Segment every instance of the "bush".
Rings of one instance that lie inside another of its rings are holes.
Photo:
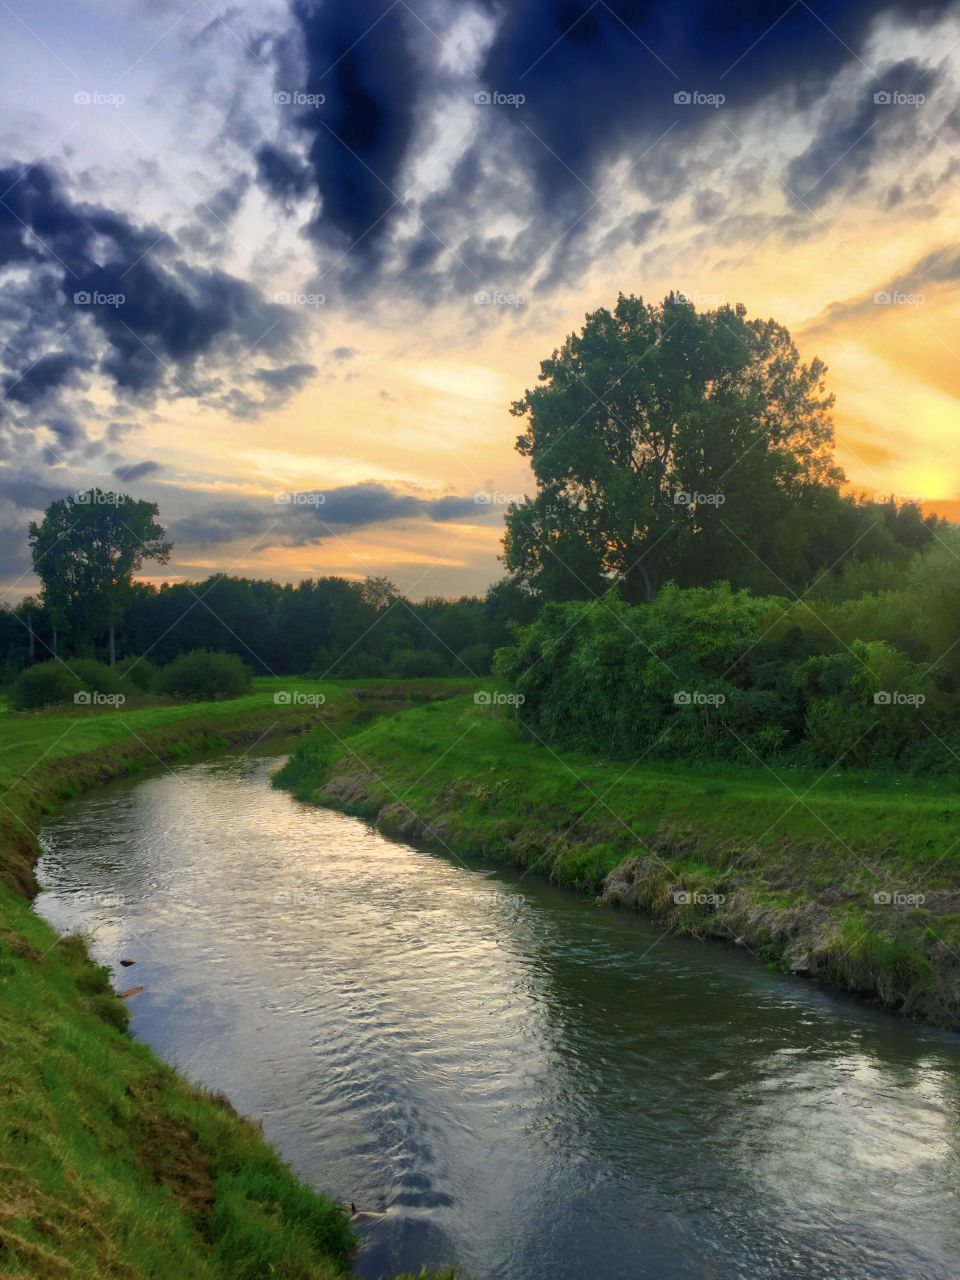
[[[9,695],[11,705],[18,709],[33,709],[71,701],[79,685],[68,669],[59,662],[49,661],[26,668],[16,679],[11,687]]]
[[[148,659],[131,656],[118,663],[116,669],[122,680],[132,685],[142,692],[147,692],[152,688],[155,682],[159,668]]]
[[[158,672],[153,688],[158,693],[191,701],[213,700],[240,696],[251,689],[252,671],[236,655],[199,649],[180,656]]]
[[[478,676],[485,676],[491,673],[493,654],[491,648],[486,644],[479,642],[465,648],[457,655],[458,659],[452,665],[455,673],[463,675],[474,674]]]
[[[622,756],[653,754],[669,757],[738,759],[752,763],[793,749],[808,762],[849,766],[950,767],[956,693],[937,686],[935,667],[924,667],[888,642],[854,640],[848,647],[819,616],[811,627],[798,610],[777,597],[759,599],[721,585],[709,588],[664,587],[654,602],[637,608],[625,606],[612,594],[602,600],[546,605],[535,623],[517,632],[514,645],[498,650],[495,669],[524,698],[522,720],[535,735],[561,748],[597,751]],[[941,748],[939,765],[930,738]]]
[[[122,693],[124,689],[121,676],[117,670],[100,661],[84,658],[77,659],[69,658],[66,663],[79,680],[80,690],[108,695]]]
[[[10,689],[10,702],[15,709],[26,710],[74,702],[77,694],[119,695],[122,691],[122,684],[116,672],[104,664],[90,659],[69,659],[65,661],[53,660],[35,664],[21,672]]]
[[[447,671],[447,664],[439,654],[429,650],[402,650],[394,653],[390,661],[390,666],[393,673],[402,678],[425,678],[443,676]]]

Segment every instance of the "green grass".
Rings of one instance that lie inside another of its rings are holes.
[[[126,1005],[113,993],[107,971],[92,963],[81,938],[61,938],[31,910],[29,898],[39,822],[57,802],[98,781],[191,751],[305,729],[323,718],[326,735],[339,734],[360,717],[463,687],[462,682],[330,682],[258,679],[250,696],[211,704],[133,706],[123,710],[71,708],[28,714],[2,713],[0,726],[0,1276],[249,1280],[278,1275],[293,1280],[332,1280],[345,1274],[352,1237],[345,1209],[299,1183],[250,1122],[237,1116],[227,1100],[195,1088],[126,1033]],[[322,707],[274,701],[276,691],[325,694]]]
[[[308,737],[276,780],[307,800],[318,800],[376,820],[389,833],[538,870],[556,881],[643,909],[678,931],[742,940],[773,966],[808,971],[833,985],[853,989],[912,1016],[952,1026],[960,1025],[960,803],[953,779],[913,787],[891,775],[754,767],[606,760],[593,755],[559,753],[527,737],[505,713],[459,698],[407,710],[369,725],[341,743],[320,727]],[[876,893],[924,894],[920,905],[875,902]],[[674,900],[683,893],[724,896],[723,903]]]

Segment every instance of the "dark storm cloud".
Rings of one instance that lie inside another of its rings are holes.
[[[4,384],[4,394],[6,398],[25,405],[30,405],[44,398],[51,392],[74,383],[76,373],[81,363],[79,357],[66,353],[52,353],[42,357],[20,374],[8,376]]]
[[[309,191],[311,186],[311,171],[302,159],[271,144],[263,144],[256,153],[256,179],[268,193],[283,203],[304,197]]]
[[[914,105],[892,100],[894,95],[929,98],[942,78],[939,73],[910,59],[883,67],[874,81],[840,112],[832,112],[806,150],[791,163],[787,170],[786,183],[791,198],[812,209],[820,206],[835,192],[857,181],[879,161],[891,154],[921,147],[929,149],[936,139],[923,122],[923,103]]]
[[[256,370],[253,376],[258,381],[264,384],[273,391],[286,394],[295,392],[301,389],[318,371],[316,366],[310,363],[298,363],[272,369],[260,368]]]
[[[387,267],[398,285],[430,303],[492,287],[507,290],[536,268],[539,287],[572,282],[603,252],[649,235],[651,224],[624,222],[611,231],[601,183],[610,161],[634,161],[626,182],[658,207],[703,186],[704,168],[734,156],[740,122],[761,106],[785,115],[813,109],[844,70],[862,79],[867,35],[883,15],[922,26],[951,9],[951,0],[912,4],[891,0],[828,0],[817,6],[750,0],[720,6],[713,0],[614,0],[599,4],[584,0],[480,0],[478,10],[490,20],[494,35],[474,74],[443,39],[444,25],[459,11],[447,2],[375,0],[336,6],[316,0],[294,0],[294,33],[299,44],[299,73],[289,39],[276,87],[326,97],[322,106],[283,107],[283,124],[306,150],[311,192],[321,204],[309,231],[317,242],[348,254],[337,270],[344,290],[363,290]],[[815,204],[918,135],[919,123],[866,98],[848,106],[794,162],[788,183]],[[473,138],[441,189],[413,196],[404,189],[433,115],[454,94],[476,111]],[[287,176],[282,152],[271,153],[259,176],[264,189],[283,200],[305,192],[299,161]],[[878,87],[910,92],[919,82],[936,83],[917,64],[903,63]],[[705,192],[696,198],[694,215],[706,225],[723,217],[723,193]],[[474,93],[523,94],[523,105],[473,104]],[[675,94],[724,94],[722,109],[675,101]],[[501,214],[523,225],[507,234],[497,222]],[[713,159],[693,153],[708,138]],[[607,226],[599,240],[592,230],[606,215]]]
[[[285,492],[263,500],[247,499],[214,505],[206,504],[203,510],[176,520],[169,529],[173,540],[194,545],[205,545],[261,537],[272,545],[305,545],[354,530],[400,519],[425,519],[440,523],[468,519],[472,522],[502,513],[471,498],[448,496],[439,499],[400,493],[380,483],[368,482],[326,490],[313,490],[295,494]]]
[[[124,464],[115,468],[112,473],[115,478],[127,482],[133,482],[155,473],[161,469],[161,464],[152,460],[147,460],[140,463],[129,465]]]
[[[416,46],[423,33],[410,6],[382,0],[353,0],[348,4],[331,5],[320,0],[294,0],[292,10],[302,41],[307,75],[300,91],[325,97],[323,107],[294,108],[299,129],[308,141],[308,158],[315,186],[323,200],[322,216],[313,230],[320,236],[333,229],[349,242],[365,232],[394,206],[402,167],[414,137],[419,106],[423,99],[424,79],[418,73]]]
[[[239,362],[234,379],[246,377],[241,356],[254,345],[265,356],[289,355],[299,342],[300,320],[288,309],[266,302],[252,285],[222,271],[192,267],[177,257],[170,239],[153,228],[139,228],[125,217],[98,206],[71,200],[53,171],[40,162],[32,167],[14,166],[0,172],[0,265],[37,264],[36,294],[46,290],[47,306],[27,309],[11,327],[4,359],[9,368],[7,397],[26,405],[84,369],[104,375],[123,393],[135,398],[150,398],[159,393],[199,397],[216,384],[219,365]],[[74,353],[29,358],[31,347],[50,346],[64,334],[69,334]]]

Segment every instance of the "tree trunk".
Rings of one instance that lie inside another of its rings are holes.
[[[57,633],[56,628],[52,628],[52,651],[54,658],[57,656]]]
[[[29,661],[31,665],[35,663],[36,657],[36,638],[33,626],[33,617],[32,612],[27,612],[27,624],[29,636]]]
[[[116,648],[115,625],[112,621],[109,630],[109,664],[112,669],[116,664]]]

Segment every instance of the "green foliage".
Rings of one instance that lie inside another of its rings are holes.
[[[236,655],[202,650],[195,650],[178,658],[158,673],[154,685],[156,692],[190,701],[199,701],[238,697],[251,689],[252,672]]]
[[[18,710],[36,709],[46,706],[75,703],[75,695],[117,695],[122,693],[123,686],[116,672],[104,664],[90,659],[72,659],[68,662],[48,661],[25,668],[14,681],[9,694],[11,705]]]
[[[153,687],[159,668],[147,658],[131,656],[120,661],[115,668],[125,683],[131,684],[141,692],[147,692]]]
[[[441,676],[448,673],[448,664],[440,654],[427,650],[404,650],[393,653],[389,665],[392,673],[402,678],[421,678]]]
[[[79,689],[79,684],[68,668],[58,661],[48,661],[26,668],[15,680],[9,692],[10,705],[19,710],[38,708],[72,701],[74,693]]]
[[[29,539],[34,568],[43,583],[44,605],[57,629],[68,631],[76,644],[94,640],[121,620],[133,593],[132,574],[140,569],[145,558],[167,563],[172,548],[157,520],[158,506],[146,501],[136,501],[126,495],[95,489],[52,502],[40,523],[30,522]]]
[[[774,597],[757,598],[726,586],[682,590],[670,583],[651,604],[630,608],[611,594],[598,601],[546,605],[535,623],[518,632],[515,644],[497,652],[497,671],[523,697],[516,716],[530,734],[558,746],[625,755],[766,760],[791,749],[809,760],[828,765],[899,765],[947,770],[953,767],[948,744],[956,736],[952,713],[956,700],[946,671],[939,685],[935,673],[883,639],[845,641],[834,625],[837,606],[812,607]],[[847,621],[855,614],[844,604]]]

